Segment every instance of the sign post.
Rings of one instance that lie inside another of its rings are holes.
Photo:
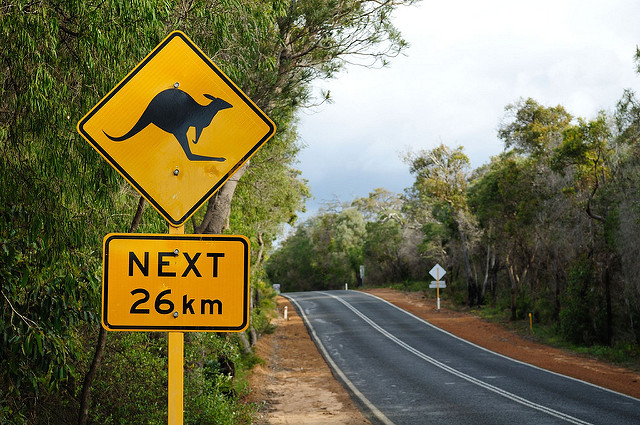
[[[439,297],[440,284],[442,284],[443,288],[447,286],[445,283],[440,281],[440,278],[444,276],[446,273],[445,269],[438,264],[436,264],[429,272],[432,277],[436,279],[436,281],[431,283],[430,288],[434,287],[434,282],[435,284],[437,299],[437,311],[440,312],[440,295]]]
[[[184,332],[172,331],[168,333],[168,424],[183,425],[184,409]],[[184,226],[175,227],[169,226],[169,234],[173,234],[180,235],[184,234]]]
[[[102,326],[109,331],[168,331],[168,424],[182,425],[184,412],[184,331],[210,331],[243,332],[249,325],[249,241],[243,236],[184,235],[184,224],[275,132],[275,125],[183,32],[173,31],[77,123],[77,130],[169,223],[169,235],[109,234],[104,238],[103,249]]]
[[[103,291],[102,302],[102,324],[107,330],[120,331],[168,331],[168,410],[169,424],[181,425],[183,421],[184,377],[184,331],[244,331],[249,323],[249,242],[244,236],[218,235],[184,235],[184,227],[170,227],[169,234],[109,234],[104,239]]]

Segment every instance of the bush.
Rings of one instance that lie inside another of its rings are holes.
[[[593,266],[586,258],[581,260],[570,270],[568,284],[561,297],[562,306],[559,315],[559,334],[570,343],[591,345],[598,342],[606,342],[606,319],[604,309],[605,302],[603,298],[597,291],[597,282],[595,282],[595,271]]]

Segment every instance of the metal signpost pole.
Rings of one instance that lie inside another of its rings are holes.
[[[437,310],[439,313],[440,309],[440,301],[439,292],[440,284],[439,286],[440,281],[439,272],[439,267],[436,271],[437,291]]]
[[[437,311],[440,312],[440,295],[439,297],[440,283],[441,283],[440,279],[446,274],[446,270],[442,268],[438,263],[428,272],[432,277],[436,279],[436,281],[432,281],[429,287],[431,289],[435,288],[437,292],[436,291],[437,303]],[[442,282],[442,288],[446,288],[445,282]]]
[[[168,334],[168,425],[183,425],[184,399],[184,332],[169,331]],[[184,226],[174,227],[169,224],[169,234],[184,234]]]

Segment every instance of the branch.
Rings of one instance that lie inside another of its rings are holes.
[[[136,230],[140,223],[145,204],[145,198],[141,196],[140,197],[136,213],[133,219],[129,229],[128,233],[132,233]]]
[[[5,299],[9,305],[12,311],[21,319],[26,323],[29,328],[33,327],[38,328],[38,327],[37,323],[19,313],[13,306],[8,298],[2,290],[2,294]]]
[[[605,222],[605,218],[592,212],[591,207],[591,202],[595,196],[596,193],[599,188],[599,182],[597,170],[597,160],[594,161],[594,166],[595,184],[590,196],[587,201],[586,209],[585,210],[587,214],[590,218],[594,219],[603,223]]]

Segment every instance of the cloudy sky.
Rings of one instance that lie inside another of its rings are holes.
[[[612,111],[626,87],[640,93],[640,76],[635,73],[634,55],[640,40],[640,1],[636,0],[446,0],[424,0],[421,5],[401,9],[394,15],[394,22],[411,46],[403,56],[393,59],[389,67],[381,69],[349,67],[336,78],[317,86],[330,90],[333,102],[300,114],[299,133],[306,147],[300,155],[297,166],[308,181],[314,198],[307,202],[307,216],[329,201],[350,201],[380,187],[399,193],[412,184],[413,180],[401,158],[402,154],[432,148],[442,143],[452,146],[462,145],[474,168],[486,163],[504,148],[496,134],[506,106],[528,96],[546,106],[562,105],[574,116],[593,118],[599,110]]]

